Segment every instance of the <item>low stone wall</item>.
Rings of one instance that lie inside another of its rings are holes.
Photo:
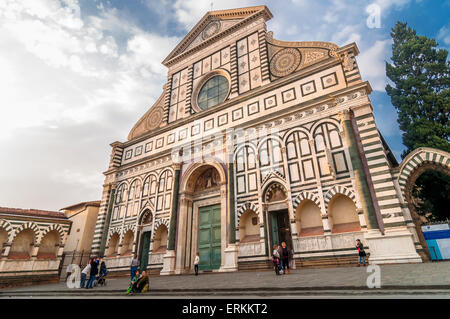
[[[29,259],[0,259],[0,288],[31,285],[50,283],[55,283],[59,282],[58,272],[61,258],[51,259],[39,259],[33,258]]]

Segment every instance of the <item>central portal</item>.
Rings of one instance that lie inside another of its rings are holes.
[[[282,242],[286,242],[289,247],[292,247],[292,241],[289,222],[289,216],[287,208],[286,210],[274,211],[270,211],[270,220],[272,236],[272,245],[281,245]]]
[[[212,270],[220,268],[221,262],[221,205],[212,205],[212,206],[199,207],[198,242],[198,251],[200,255],[199,270]]]

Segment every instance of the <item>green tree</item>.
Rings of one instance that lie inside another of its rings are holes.
[[[450,152],[449,138],[450,134],[449,118],[450,104],[450,67],[447,50],[437,48],[438,44],[434,39],[417,35],[415,30],[407,26],[407,23],[398,22],[392,30],[391,34],[393,41],[391,63],[386,62],[386,74],[395,86],[387,85],[386,90],[398,114],[398,122],[402,131],[403,144],[408,148],[402,154],[403,158],[414,149],[421,147],[432,147]],[[442,219],[450,217],[448,212],[450,181],[449,177],[444,174],[432,171],[425,171],[417,180],[412,195],[417,199],[416,210],[420,215],[429,216],[430,220]]]
[[[392,30],[391,35],[393,39],[391,63],[386,62],[386,73],[389,79],[393,82],[394,86],[387,84],[386,89],[387,93],[391,98],[392,103],[397,110],[400,128],[403,132],[403,143],[407,148],[402,157],[418,147],[432,147],[444,150],[450,151],[449,139],[450,135],[449,117],[450,109],[450,64],[447,60],[448,50],[438,49],[436,41],[425,36],[418,36],[415,31],[404,23],[398,22]]]

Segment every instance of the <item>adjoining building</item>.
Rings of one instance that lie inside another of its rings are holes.
[[[29,285],[39,283],[57,282],[59,279],[58,275],[64,248],[71,223],[62,212],[48,211],[32,209],[24,209],[0,207],[0,245],[1,249],[0,260],[0,286],[25,285]]]
[[[91,253],[91,250],[98,213],[100,205],[100,201],[88,201],[79,203],[60,209],[64,214],[72,223],[70,231],[68,234],[63,254],[63,263],[61,269],[61,277],[65,278],[68,264],[75,264],[81,267],[87,264]]]
[[[126,142],[113,142],[109,168],[105,173],[102,198],[91,253],[103,255],[111,271],[127,271],[133,252],[138,254],[143,268],[164,274],[192,273],[195,253],[200,252],[200,271],[231,271],[269,267],[272,246],[284,241],[294,249],[297,265],[335,265],[356,261],[355,239],[360,238],[367,247],[371,264],[421,262],[422,247],[406,201],[409,176],[421,162],[433,162],[449,168],[449,154],[431,149],[418,149],[399,165],[377,128],[370,99],[371,86],[361,78],[356,58],[359,52],[355,42],[340,47],[332,43],[312,41],[292,42],[277,40],[265,27],[272,14],[266,6],[208,12],[162,62],[168,69],[167,81],[160,97],[132,128]]]

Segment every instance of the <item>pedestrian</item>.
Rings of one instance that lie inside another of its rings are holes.
[[[287,269],[288,274],[290,274],[290,267],[289,263],[291,258],[291,252],[289,248],[287,246],[286,242],[282,242],[281,249],[281,261],[283,272],[283,274],[286,274],[286,267]]]
[[[366,259],[365,261],[366,254],[364,250],[364,246],[360,240],[361,239],[357,239],[356,242],[356,247],[358,250],[359,259],[358,264],[358,266],[359,268],[362,260],[365,267],[366,265]]]
[[[91,265],[89,262],[84,269],[83,269],[81,273],[80,288],[85,288],[85,283],[87,275],[90,274],[91,266]]]
[[[198,266],[200,259],[199,251],[198,253],[197,251],[194,261],[194,266],[195,274],[197,277],[198,273]]]
[[[272,260],[273,262],[276,275],[280,275],[280,255],[278,251],[278,245],[274,245],[273,247]]]
[[[279,257],[279,273],[282,274],[283,274],[282,256],[282,247],[279,245],[277,245],[277,249]]]
[[[93,288],[93,285],[98,273],[98,265],[99,259],[97,258],[93,258],[91,259],[91,263],[90,276],[87,285],[87,289]]]
[[[137,257],[137,254],[135,253],[131,261],[130,272],[131,278],[132,280],[135,276],[136,270],[137,270],[139,265],[139,261]]]

